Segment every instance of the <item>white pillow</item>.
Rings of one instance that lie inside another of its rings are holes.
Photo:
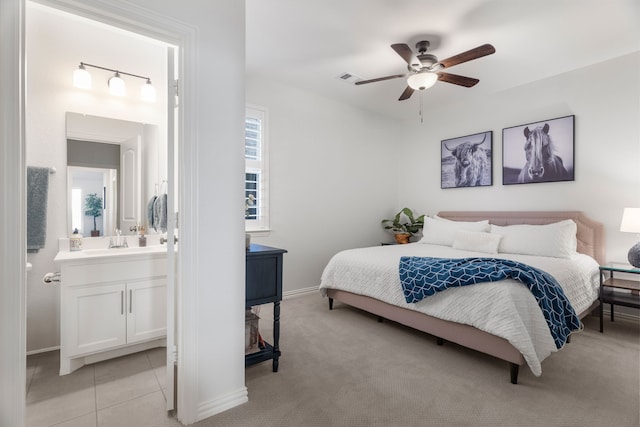
[[[456,236],[456,232],[461,230],[481,232],[485,231],[489,231],[489,225],[488,220],[474,222],[452,221],[444,221],[440,219],[427,218],[426,216],[423,229],[423,236],[419,243],[452,246]]]
[[[499,245],[499,252],[503,253],[507,253],[566,258],[570,258],[577,253],[577,225],[573,220],[569,219],[560,222],[544,225],[519,225],[503,226],[491,225],[491,233],[501,235],[502,239]]]
[[[498,253],[498,249],[502,235],[485,232],[478,232],[472,231],[460,230],[456,232],[453,244],[454,249],[466,250],[485,253],[494,254]]]

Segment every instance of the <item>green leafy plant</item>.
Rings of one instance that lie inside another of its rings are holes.
[[[103,199],[95,193],[91,193],[86,196],[85,201],[85,216],[92,216],[94,225],[93,231],[97,231],[96,218],[102,216],[103,208]]]
[[[383,219],[381,223],[385,229],[390,230],[398,234],[408,234],[413,235],[419,232],[423,228],[425,215],[421,215],[416,218],[411,209],[405,207],[401,211],[397,213],[393,219]]]

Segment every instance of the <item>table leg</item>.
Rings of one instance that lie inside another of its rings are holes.
[[[610,305],[610,314],[611,322],[614,322],[614,305],[612,302]]]
[[[600,329],[600,333],[603,333],[603,303],[604,305],[603,298],[603,275],[601,271],[600,273],[600,277],[599,298],[599,302],[600,300],[599,309],[599,315]]]
[[[279,347],[280,323],[280,301],[276,301],[274,304],[274,311],[273,334],[274,341],[273,344],[273,372],[277,372],[278,370],[280,352]]]

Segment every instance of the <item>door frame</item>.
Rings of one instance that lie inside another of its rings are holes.
[[[25,117],[25,20],[26,0],[1,0],[0,5],[0,26],[3,30],[0,40],[0,94],[0,168],[0,202],[14,209],[1,209],[0,232],[3,236],[0,249],[0,308],[4,314],[0,323],[0,343],[14,351],[0,352],[0,375],[3,379],[0,386],[0,425],[23,426],[25,419],[26,389],[26,255],[26,210]],[[196,261],[197,236],[190,224],[197,224],[194,210],[188,207],[195,206],[195,190],[198,186],[196,174],[195,122],[197,77],[196,72],[196,29],[172,18],[130,3],[83,3],[73,0],[28,0],[40,4],[139,34],[176,46],[180,51],[178,67],[181,83],[178,88],[181,106],[178,118],[179,137],[178,172],[180,200],[177,207],[180,214],[181,242],[177,260],[181,266],[177,277],[178,283],[191,283]],[[178,387],[178,420],[189,422],[197,417],[197,337],[194,328],[185,327],[195,322],[194,313],[198,299],[194,287],[183,287],[176,299],[177,326],[180,333],[177,344],[180,349],[178,361],[180,380]]]

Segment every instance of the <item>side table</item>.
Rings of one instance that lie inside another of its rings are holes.
[[[251,306],[273,303],[273,345],[265,341],[259,348],[257,352],[245,355],[245,367],[268,360],[272,360],[272,371],[277,373],[281,352],[279,347],[280,325],[280,303],[282,295],[283,255],[287,250],[256,244],[251,244],[246,253],[246,300],[245,305],[248,310]]]
[[[605,303],[610,304],[610,318],[613,323],[614,319],[614,305],[618,305],[636,308],[640,308],[640,269],[627,264],[619,263],[609,263],[599,267],[600,271],[600,288],[599,292],[600,306],[599,310],[600,316],[600,332],[603,333],[603,308]],[[614,276],[615,272],[620,273],[639,275],[639,280],[622,279]],[[615,291],[615,289],[622,289],[630,292],[623,292]]]

